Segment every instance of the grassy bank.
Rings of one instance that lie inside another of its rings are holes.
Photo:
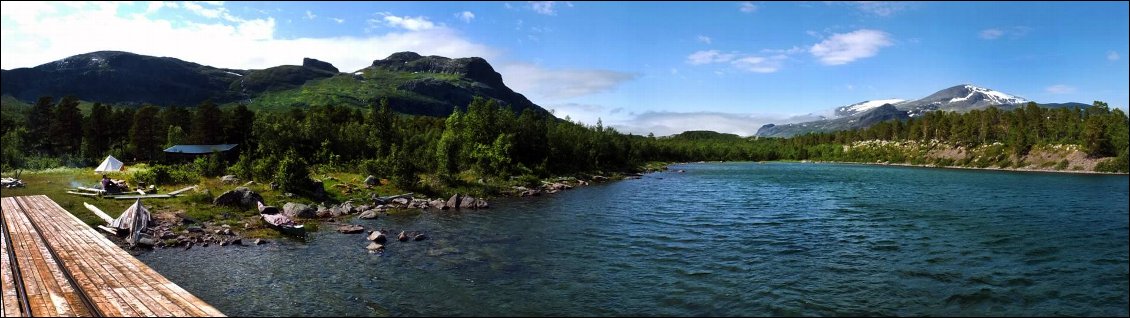
[[[403,189],[386,179],[381,179],[377,185],[368,188],[364,183],[366,176],[358,173],[338,171],[324,167],[315,167],[309,178],[322,181],[326,196],[325,201],[317,202],[310,198],[290,195],[267,184],[242,180],[234,183],[224,183],[218,178],[193,177],[191,183],[160,184],[157,193],[165,193],[191,186],[197,187],[174,198],[143,199],[143,203],[157,218],[179,216],[215,225],[227,225],[243,230],[244,237],[264,237],[277,236],[275,232],[260,229],[257,210],[212,205],[213,199],[223,193],[240,186],[246,186],[262,196],[266,204],[280,206],[288,202],[316,205],[320,203],[334,204],[351,200],[362,203],[371,202],[372,196],[389,196],[413,192],[418,197],[438,198],[445,199],[457,193],[486,198],[516,194],[515,187],[537,188],[544,184],[568,180],[588,180],[599,174],[615,181],[635,172],[595,172],[541,179],[529,175],[506,178],[483,177],[471,172],[465,172],[445,180],[435,175],[420,174],[420,181],[414,189]],[[67,194],[68,190],[78,186],[93,187],[98,184],[102,174],[93,172],[93,168],[53,168],[36,171],[22,171],[19,176],[26,186],[18,188],[4,188],[0,193],[3,197],[34,195],[45,195],[89,225],[103,224],[102,220],[84,207],[84,202],[97,206],[112,217],[116,217],[132,204],[135,200],[120,200]],[[140,164],[127,167],[127,171],[107,174],[110,178],[126,180],[135,186],[137,177],[150,171],[150,166]],[[667,162],[652,162],[638,169],[642,171],[665,171]],[[4,177],[15,177],[13,172],[4,172]],[[307,220],[314,224],[318,220]]]

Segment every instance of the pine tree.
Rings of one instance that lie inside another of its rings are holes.
[[[69,155],[78,154],[81,145],[83,132],[83,118],[78,106],[79,103],[77,98],[73,96],[66,96],[55,106],[54,115],[50,127],[49,136],[52,146],[52,153],[59,155]]]
[[[28,116],[28,130],[26,142],[26,146],[29,148],[29,152],[42,154],[51,151],[52,147],[50,136],[51,125],[54,115],[53,99],[49,96],[45,96],[39,98],[31,110]]]
[[[198,106],[193,117],[192,129],[189,136],[189,142],[195,144],[201,144],[206,145],[219,143],[222,139],[223,130],[224,126],[223,121],[223,113],[210,99]]]
[[[165,136],[164,131],[159,130],[160,124],[158,120],[158,108],[150,105],[141,108],[136,112],[133,118],[133,124],[129,132],[129,150],[135,159],[144,161],[156,159],[161,151],[160,147],[161,143],[160,137]]]
[[[99,103],[94,103],[91,109],[91,112],[84,131],[86,136],[84,137],[86,148],[84,151],[88,157],[95,158],[100,157],[108,151],[111,145],[111,135],[112,125],[111,121],[112,111],[109,107]]]

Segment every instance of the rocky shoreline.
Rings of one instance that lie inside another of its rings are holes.
[[[347,219],[375,219],[392,211],[417,210],[421,211],[476,210],[490,209],[490,203],[484,198],[456,193],[447,199],[437,198],[416,198],[412,193],[383,197],[373,194],[365,201],[348,200],[339,204],[320,203],[316,205],[293,202],[282,203],[280,213],[300,223],[317,222],[321,225],[331,225],[338,233],[349,234],[368,233],[367,240],[371,243],[366,247],[369,252],[378,253],[385,249],[387,238],[393,231],[386,229],[367,229],[363,226],[347,223]],[[251,246],[265,244],[268,240],[261,238],[247,239],[240,232],[259,230],[269,228],[256,217],[249,217],[242,220],[242,226],[214,222],[201,222],[193,219],[181,211],[161,211],[156,213],[152,224],[142,233],[145,238],[139,246],[163,249],[180,248],[184,250],[213,246]],[[610,181],[614,178],[594,174],[586,180],[571,177],[554,179],[542,182],[541,186],[530,188],[517,186],[503,192],[502,196],[529,197],[550,195],[582,186]],[[214,205],[236,207],[246,209],[254,208],[264,198],[244,185],[223,193],[213,200]],[[420,241],[429,238],[423,230],[402,230],[395,236],[399,242]],[[639,179],[642,174],[627,174],[622,179]],[[140,250],[128,247],[121,239],[114,241],[127,250]],[[667,170],[665,166],[660,169],[653,169],[646,172]]]
[[[803,162],[824,163],[847,164],[890,166],[916,167],[927,168],[942,168],[951,169],[974,170],[1004,171],[1021,172],[1067,173],[1068,174],[1089,174],[1112,175],[1130,175],[1127,173],[1107,172],[1063,169],[1064,170],[1029,168],[1013,168],[987,167],[983,168],[979,167],[947,166],[941,166],[935,165],[899,163],[879,162],[875,163],[865,162],[852,162],[830,161],[801,161]]]

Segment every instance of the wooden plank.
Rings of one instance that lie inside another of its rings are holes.
[[[57,252],[53,255],[49,252],[43,255],[49,255],[54,263],[49,267],[54,268],[58,268],[56,275],[58,284],[65,290],[72,291],[64,297],[70,306],[75,308],[75,316],[89,317],[95,314],[86,304],[83,299],[81,293],[69,278],[65,274],[71,274],[59,264],[60,257]],[[30,229],[32,229],[39,233],[38,239],[43,240],[41,249],[47,251],[49,247],[47,237],[53,237],[51,232],[40,227],[34,226]],[[26,218],[31,211],[25,204],[20,204],[21,210]],[[27,219],[31,222],[31,217]],[[16,201],[19,202],[19,197]]]
[[[65,264],[68,268],[72,267],[85,274],[84,290],[91,288],[105,295],[106,302],[115,303],[124,303],[130,309],[141,311],[140,315],[213,316],[224,316],[221,312],[184,290],[121,249],[97,232],[44,196],[38,196],[24,201],[30,206],[36,206],[34,214],[38,224],[49,223],[60,239],[57,245],[61,250],[66,250],[69,258],[76,260],[75,265]],[[128,316],[136,316],[140,314],[124,314]],[[85,261],[94,259],[99,262]]]
[[[31,311],[27,316],[44,315],[57,315],[47,304],[49,299],[47,287],[41,275],[39,264],[34,262],[38,255],[34,249],[31,237],[19,218],[23,214],[13,199],[4,197],[3,208],[6,230],[11,234],[14,241],[13,248],[16,260],[21,264],[21,274],[26,294],[26,298]]]
[[[79,186],[80,187],[75,187],[75,189],[83,191],[93,192],[101,194],[106,192],[105,190],[96,188],[85,187]]]
[[[190,186],[168,193],[168,194],[172,196],[175,196],[187,191],[192,190],[196,188],[196,186]]]
[[[107,224],[111,223],[114,219],[107,214],[95,206],[88,203],[84,202],[84,206],[106,222]]]
[[[0,289],[2,293],[0,300],[3,304],[0,307],[0,317],[16,317],[21,316],[21,312],[18,294],[14,279],[12,264],[8,255],[9,248],[6,238],[6,226],[0,226]]]
[[[44,225],[50,229],[56,239],[51,242],[64,261],[64,266],[74,274],[76,281],[91,298],[100,311],[112,316],[156,316],[128,287],[135,283],[122,280],[116,277],[116,272],[108,265],[113,259],[97,255],[82,253],[81,244],[76,234],[70,232],[68,228],[71,224],[61,223],[57,217],[63,214],[70,214],[65,211],[53,211],[49,208],[44,206],[40,198],[20,197],[21,202],[30,207],[29,216],[38,224]],[[89,260],[99,260],[93,263]],[[110,314],[116,311],[120,314]],[[108,304],[108,308],[101,308]],[[98,302],[92,299],[99,298]]]
[[[83,193],[72,191],[68,191],[65,193],[83,196],[94,197],[98,197],[99,195],[100,194],[90,193]]]
[[[159,198],[170,198],[174,196],[167,194],[147,194],[145,195],[126,195],[104,196],[106,197],[119,200],[133,199],[137,199],[142,198],[140,199]]]
[[[5,200],[3,205],[5,224],[9,232],[12,236],[14,249],[20,266],[28,301],[31,306],[31,316],[92,316],[91,312],[86,308],[78,292],[67,279],[62,269],[48,250],[47,246],[39,232],[34,228],[24,212],[14,200]]]

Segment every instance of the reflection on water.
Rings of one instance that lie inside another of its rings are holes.
[[[792,163],[719,163],[676,166],[687,173],[660,173],[533,198],[499,199],[489,210],[466,212],[437,211],[351,222],[373,228],[425,231],[428,241],[390,242],[383,255],[367,253],[364,234],[348,235],[324,230],[311,235],[306,243],[280,241],[261,246],[159,250],[138,256],[143,262],[231,316],[366,316],[471,315],[476,316],[577,315],[744,315],[1051,315],[1126,316],[1128,312],[1128,181],[1127,177]]]

